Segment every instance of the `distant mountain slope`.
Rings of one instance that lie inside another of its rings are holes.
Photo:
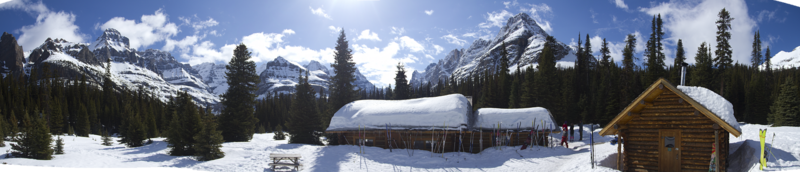
[[[781,51],[775,54],[774,55],[770,60],[772,65],[771,64],[772,69],[791,68],[795,68],[800,67],[800,45],[790,52]],[[759,66],[761,70],[765,69],[766,65],[767,64],[763,64]]]
[[[437,63],[433,63],[426,68],[424,72],[415,71],[411,81],[411,85],[416,86],[430,82],[435,83],[446,78],[453,77],[459,80],[477,73],[489,70],[494,72],[499,65],[500,53],[504,41],[509,55],[510,68],[514,69],[518,66],[525,66],[537,63],[540,53],[544,47],[546,37],[549,36],[532,18],[525,13],[520,13],[510,18],[509,17],[507,24],[500,29],[497,34],[492,40],[478,39],[473,42],[468,49],[455,49],[448,53],[445,57]],[[570,60],[574,61],[575,57],[573,48],[557,40],[555,48],[556,60]]]

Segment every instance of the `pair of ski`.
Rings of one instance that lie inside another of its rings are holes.
[[[759,158],[760,165],[760,169],[762,170],[767,166],[767,162],[770,154],[774,159],[778,160],[777,159],[771,151],[773,143],[774,143],[775,133],[773,133],[773,137],[768,148],[766,150],[765,147],[766,141],[767,129],[762,129],[764,130],[759,129],[759,135],[760,143],[761,151],[760,149],[761,154]]]

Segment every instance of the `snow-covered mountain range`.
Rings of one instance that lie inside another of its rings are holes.
[[[800,67],[800,46],[798,46],[790,52],[781,51],[777,53],[770,59],[771,63],[771,68],[774,69],[778,69],[795,68]],[[761,70],[765,69],[766,65],[765,63],[759,66]]]
[[[29,75],[34,72],[41,72],[43,64],[49,64],[51,70],[55,70],[59,76],[68,79],[74,79],[86,76],[87,82],[98,87],[102,83],[107,67],[107,61],[110,60],[110,69],[111,81],[121,88],[132,90],[144,90],[164,101],[174,96],[180,91],[185,91],[194,97],[195,102],[202,106],[214,105],[220,102],[220,95],[225,93],[228,88],[225,64],[205,63],[192,66],[178,61],[168,52],[154,49],[139,51],[130,47],[129,39],[114,29],[108,29],[92,43],[77,43],[58,38],[45,40],[40,46],[27,53],[22,53],[22,48],[16,44],[16,39],[10,34],[4,34],[0,43],[0,53],[3,70],[3,74],[24,72]],[[263,97],[270,93],[293,93],[299,74],[309,71],[310,83],[320,92],[327,93],[331,71],[324,65],[316,61],[311,61],[305,65],[301,65],[295,62],[291,62],[282,57],[277,57],[272,61],[265,63],[257,64],[257,71],[262,79],[257,93],[259,97]],[[356,86],[362,89],[373,89],[374,85],[365,78],[360,72],[356,71]],[[29,55],[26,60],[23,55]]]
[[[497,34],[492,40],[480,39],[475,40],[468,49],[456,49],[451,51],[442,59],[437,63],[433,63],[426,67],[425,72],[414,71],[410,85],[417,86],[427,83],[433,83],[434,86],[438,81],[451,77],[458,80],[486,70],[495,71],[499,65],[500,53],[504,41],[509,55],[510,68],[514,71],[517,66],[521,66],[534,65],[538,60],[541,52],[544,47],[548,35],[527,13],[520,13],[508,19],[507,24],[500,29]],[[574,49],[558,40],[555,47],[556,59],[562,61],[574,61],[576,58]]]

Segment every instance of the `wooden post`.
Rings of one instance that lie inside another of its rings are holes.
[[[719,131],[720,127],[719,125],[715,123],[713,126],[715,133],[715,144],[716,150],[714,151],[716,159],[714,162],[715,162],[715,171],[719,172],[720,160],[719,151],[721,151],[719,143]]]
[[[617,142],[617,153],[618,151],[617,158],[617,169],[621,171],[622,170],[622,166],[620,165],[622,161],[621,147],[622,143],[622,139],[624,135],[625,130],[623,129],[621,130],[620,130],[618,135]]]

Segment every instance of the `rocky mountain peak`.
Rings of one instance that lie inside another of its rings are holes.
[[[119,51],[130,48],[130,43],[128,38],[124,36],[121,35],[120,32],[115,29],[111,28],[107,28],[100,37],[98,37],[91,47],[94,51],[94,49],[99,49],[105,47],[110,47]]]
[[[0,63],[4,63],[0,65],[0,72],[6,73],[7,72],[21,72],[24,66],[23,65],[25,61],[22,47],[18,45],[16,38],[11,34],[4,32],[0,38]]]
[[[315,60],[311,60],[308,64],[304,66],[304,67],[310,71],[315,71],[320,70],[326,73],[327,74],[329,74],[328,68],[323,65],[317,61]]]

